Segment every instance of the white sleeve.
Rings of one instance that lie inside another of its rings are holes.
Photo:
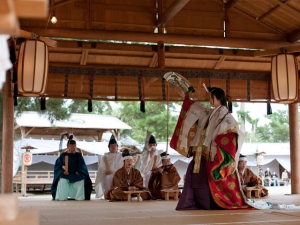
[[[146,169],[147,171],[146,167],[147,169],[149,162],[150,164],[150,152],[148,151],[146,151],[142,153],[140,157],[141,162],[140,171],[143,175],[146,171],[147,173]]]
[[[193,124],[199,119],[202,113],[206,108],[205,108],[198,103],[196,102],[191,105],[187,113],[186,118],[183,125],[182,132],[181,146],[179,147],[187,148],[188,133]]]

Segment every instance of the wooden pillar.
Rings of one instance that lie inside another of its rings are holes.
[[[13,193],[13,151],[14,129],[14,104],[11,87],[12,83],[11,82],[11,73],[9,70],[6,75],[6,82],[3,89],[3,120],[2,143],[2,176],[1,185],[2,193]]]
[[[290,150],[291,170],[291,194],[300,194],[300,162],[299,164],[300,158],[300,151],[299,130],[299,125],[298,112],[298,104],[296,103],[294,104],[289,104],[289,114],[290,134]]]

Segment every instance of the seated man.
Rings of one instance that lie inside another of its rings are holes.
[[[73,136],[72,134],[69,138],[67,145],[67,151],[61,154],[56,161],[54,169],[54,177],[51,189],[53,200],[58,200],[62,201],[67,200],[69,196],[71,199],[80,200],[90,200],[90,197],[92,189],[92,183],[84,160],[80,152],[76,152],[76,141],[72,140]]]
[[[268,196],[268,191],[265,187],[261,185],[261,181],[250,169],[246,168],[247,166],[247,159],[245,155],[240,154],[238,165],[238,170],[241,184],[243,188],[244,193],[246,194],[247,192],[247,187],[255,187],[260,189],[259,193],[260,197],[263,197]]]
[[[110,189],[111,185],[115,172],[123,166],[123,162],[122,155],[118,150],[118,145],[116,140],[114,136],[112,134],[108,144],[109,152],[104,154],[104,155],[101,159],[98,169],[97,175],[96,177],[95,184],[96,198],[100,198],[101,197]]]
[[[265,170],[265,174],[264,185],[266,186],[270,186],[274,183],[273,182],[271,178],[271,173],[268,167],[266,171]]]
[[[164,193],[160,190],[167,189],[178,189],[178,184],[181,178],[180,177],[175,166],[171,164],[169,155],[165,152],[161,153],[163,154],[160,154],[162,161],[163,166],[160,167],[154,170],[153,171],[150,178],[149,183],[149,190],[153,199],[164,199]],[[170,198],[174,198],[174,193],[170,193]]]
[[[143,187],[143,179],[140,173],[137,169],[133,168],[133,157],[131,153],[130,154],[128,150],[124,150],[122,154],[124,163],[123,167],[116,171],[113,178],[110,190],[108,190],[105,194],[105,199],[107,199],[111,201],[127,201],[127,194],[123,192],[125,191],[144,190],[147,190],[147,188]],[[145,192],[141,194],[142,199],[145,200],[149,199],[149,193]],[[132,196],[138,196],[133,194],[132,194]]]
[[[274,171],[271,176],[271,178],[273,182],[274,186],[280,186],[280,182],[279,181],[278,176],[275,171]]]
[[[290,181],[289,180],[287,170],[284,170],[284,172],[282,172],[282,177],[281,177],[283,181],[285,186],[288,186]]]

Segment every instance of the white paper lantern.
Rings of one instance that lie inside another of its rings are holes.
[[[286,103],[290,103],[294,102],[298,100],[299,85],[298,70],[298,62],[295,56],[291,54],[282,53],[277,55],[272,58],[271,68],[272,78],[272,86],[274,97],[274,99],[278,102]]]
[[[43,95],[45,90],[48,72],[48,46],[44,42],[37,40],[27,40],[21,44],[19,51],[18,64],[18,91],[20,95],[27,96],[31,96],[33,97]]]

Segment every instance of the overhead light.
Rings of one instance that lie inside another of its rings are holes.
[[[51,19],[52,24],[55,24],[57,21],[57,19],[55,15],[55,12],[53,12],[53,15]]]

